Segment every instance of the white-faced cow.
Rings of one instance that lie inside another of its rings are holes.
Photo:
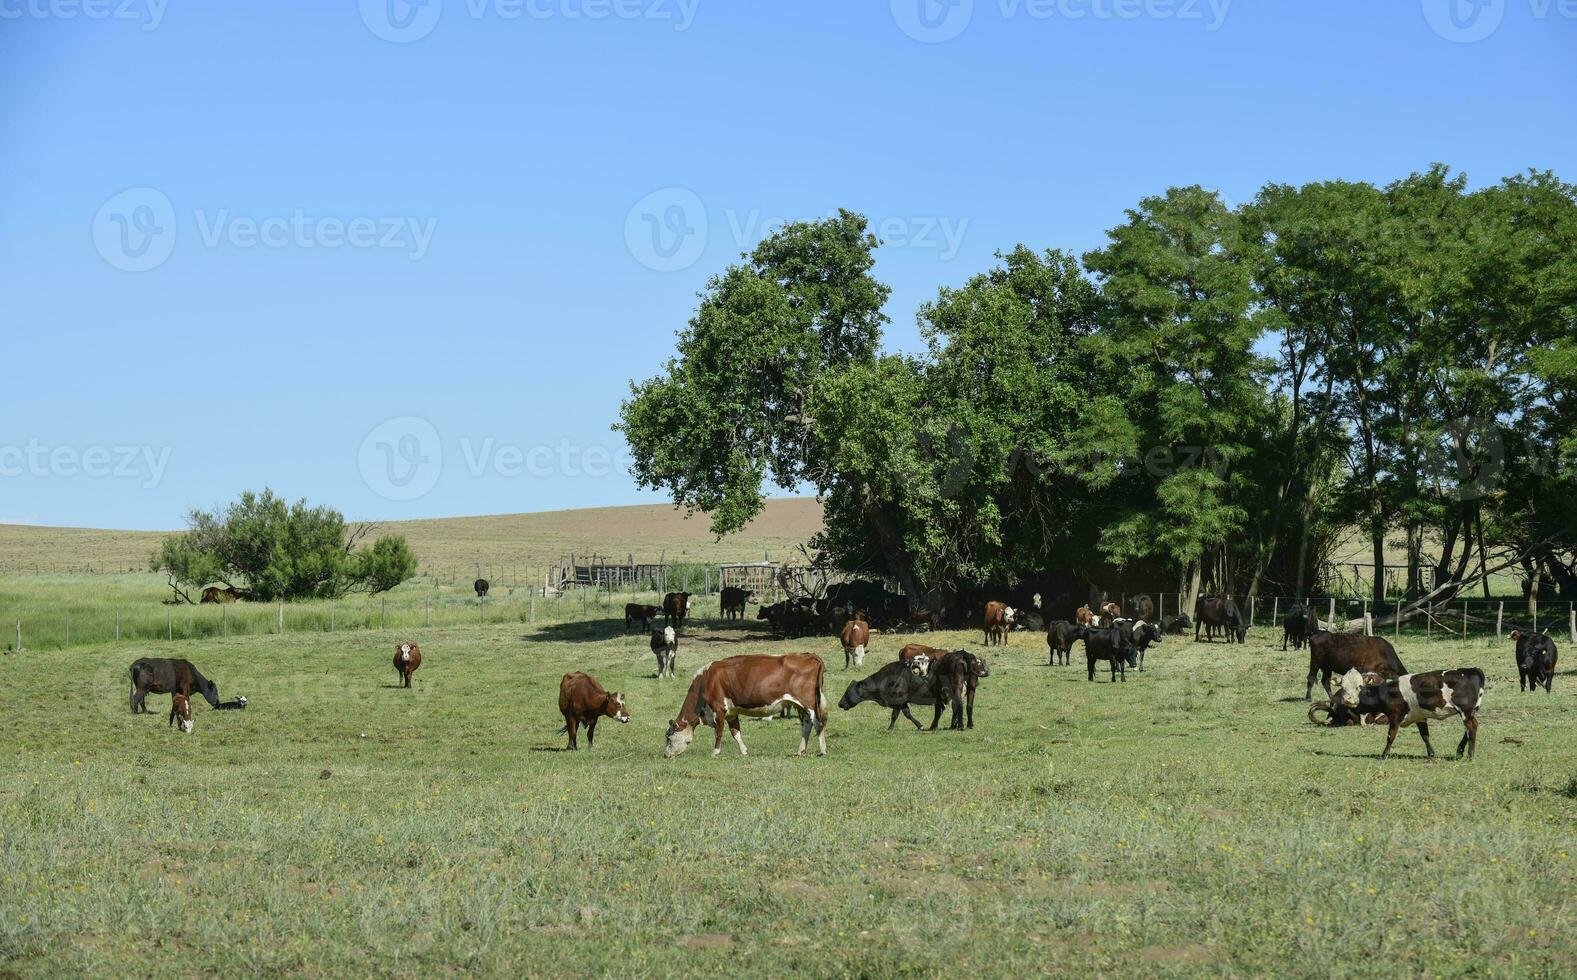
[[[393,664],[400,676],[402,688],[412,688],[412,677],[414,673],[422,664],[422,655],[419,646],[413,643],[402,643],[396,646]]]
[[[678,713],[668,727],[664,755],[671,758],[684,752],[694,738],[696,728],[703,724],[715,728],[714,756],[720,755],[725,724],[743,755],[748,753],[738,724],[741,716],[772,717],[787,705],[797,709],[801,722],[801,745],[796,755],[804,756],[813,729],[818,738],[820,755],[826,755],[826,702],[823,686],[825,666],[820,658],[809,654],[791,654],[782,656],[746,655],[733,657],[707,664],[697,671]]]
[[[1510,635],[1515,644],[1516,659],[1519,676],[1519,689],[1526,691],[1536,691],[1542,682],[1548,694],[1550,691],[1557,661],[1557,649],[1555,643],[1548,635],[1515,629]]]
[[[679,637],[678,633],[672,626],[653,629],[650,638],[650,647],[657,660],[657,678],[674,677]]]
[[[630,719],[623,696],[617,692],[609,692],[595,679],[581,672],[566,673],[561,680],[559,707],[566,724],[559,734],[569,734],[568,750],[577,750],[577,726],[584,724],[589,748],[594,747],[595,728],[602,717],[610,717],[622,724],[628,724]]]
[[[852,619],[843,625],[840,638],[846,660],[845,665],[846,671],[850,666],[861,667],[870,639],[870,629],[869,624],[860,619]]]
[[[179,730],[183,733],[190,733],[193,729],[193,725],[189,697],[176,691],[171,697],[171,706],[168,725],[173,725],[179,720]]]
[[[1011,606],[999,601],[990,601],[985,606],[983,621],[983,628],[986,646],[1005,645],[1015,620],[1016,610]]]
[[[1339,706],[1360,715],[1383,714],[1389,721],[1388,737],[1381,758],[1387,758],[1401,726],[1416,724],[1430,758],[1436,755],[1429,738],[1428,721],[1461,716],[1465,731],[1455,753],[1459,760],[1465,752],[1470,760],[1473,756],[1478,728],[1476,713],[1481,704],[1486,685],[1484,673],[1477,668],[1460,668],[1455,670],[1439,671],[1385,678],[1377,674],[1350,670],[1341,678],[1336,697]]]
[[[1107,601],[1099,606],[1099,627],[1108,628],[1117,620],[1123,616],[1120,605],[1115,602]]]

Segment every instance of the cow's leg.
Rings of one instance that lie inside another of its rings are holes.
[[[907,713],[907,707],[906,705],[901,708],[895,708],[891,709],[891,717],[888,731],[893,731],[901,712]]]
[[[567,731],[569,739],[567,749],[573,751],[578,749],[577,736],[577,731],[579,723],[577,718],[571,714],[565,714]]]
[[[933,719],[931,724],[929,730],[933,732],[937,730],[944,706],[944,701],[939,697],[934,705],[934,710]]]
[[[1476,717],[1469,715],[1463,717],[1464,735],[1457,748],[1456,758],[1461,759],[1465,748],[1467,752],[1467,757],[1471,760],[1473,756],[1473,751],[1476,747],[1477,723]]]
[[[1545,673],[1545,680],[1546,694],[1551,693],[1554,670],[1552,669]]]
[[[731,731],[732,736],[738,746],[742,756],[748,755],[748,751],[742,738],[742,734],[739,717],[735,717],[728,719],[728,726]]]
[[[799,712],[801,731],[801,743],[799,750],[795,753],[798,758],[803,756],[808,746],[808,742],[814,723],[811,713],[801,708]]]
[[[972,686],[967,693],[967,727],[972,730],[973,726],[973,704],[975,697],[975,690]]]
[[[1382,752],[1382,759],[1387,758],[1400,728],[1400,720],[1394,717],[1389,719],[1389,726],[1387,738],[1385,746]]]
[[[1283,639],[1281,647],[1282,652],[1286,652],[1289,636],[1285,629],[1284,630]]]
[[[819,711],[814,713],[815,721],[815,730],[818,740],[818,755],[824,758],[827,754],[825,730],[827,722],[827,717],[825,711]]]
[[[1420,721],[1417,726],[1419,732],[1425,744],[1428,758],[1433,759],[1436,754],[1430,741],[1427,722]]]
[[[1312,700],[1312,689],[1317,679],[1319,672],[1318,665],[1311,661],[1307,677],[1305,700],[1308,701]]]
[[[1087,656],[1088,664],[1088,680],[1093,682],[1094,678],[1096,663],[1096,658],[1093,656]]]
[[[1334,673],[1329,669],[1322,669],[1320,679],[1321,686],[1327,695],[1329,700],[1334,697],[1331,687],[1331,679]]]
[[[923,730],[923,726],[921,722],[913,716],[907,703],[901,709],[904,716],[915,725],[917,731]],[[894,711],[895,720],[898,712]]]
[[[595,729],[600,717],[594,716],[586,723],[586,731],[588,742],[588,749],[592,749],[594,746]]]
[[[714,706],[714,714],[715,720],[714,724],[715,732],[714,750],[713,753],[714,757],[720,755],[724,729],[726,724],[724,712],[716,711]]]

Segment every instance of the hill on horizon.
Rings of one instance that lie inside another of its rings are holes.
[[[740,532],[715,542],[704,515],[691,516],[667,503],[501,515],[380,522],[385,532],[406,535],[424,570],[465,577],[477,562],[485,569],[523,571],[525,567],[551,564],[566,556],[598,555],[621,561],[632,556],[638,561],[653,562],[665,556],[671,561],[714,562],[787,559],[821,527],[823,506],[813,498],[769,499],[762,515]],[[0,524],[0,571],[8,573],[121,572],[146,570],[149,558],[167,532]]]

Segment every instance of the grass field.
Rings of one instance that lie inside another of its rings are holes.
[[[1509,648],[1403,638],[1402,657],[1415,670],[1476,663],[1490,674],[1477,761],[1426,763],[1417,734],[1404,732],[1397,757],[1379,762],[1383,731],[1316,729],[1304,720],[1302,656],[1276,651],[1262,629],[1243,648],[1167,641],[1127,683],[1087,682],[1082,667],[1047,667],[1042,639],[1020,633],[990,660],[971,733],[888,731],[883,710],[832,711],[828,758],[794,758],[796,723],[745,723],[751,755],[712,758],[704,741],[675,761],[661,758],[664,727],[682,699],[683,682],[655,680],[645,637],[623,635],[610,610],[582,621],[574,608],[552,622],[86,647],[1,657],[0,972],[25,976],[213,973],[581,975],[707,974],[890,976],[1073,972],[1112,975],[1569,975],[1576,971],[1577,683],[1566,669],[1550,695],[1518,693]],[[168,730],[163,696],[150,697],[154,717],[128,714],[126,665],[138,655],[188,656],[249,710],[217,713],[196,705],[193,735]],[[556,682],[569,669],[585,669],[628,695],[633,723],[603,727],[595,751],[561,752]],[[723,654],[815,650],[828,662],[828,701],[835,702],[850,679],[834,640],[773,641],[716,622],[699,624],[680,649],[680,678]],[[413,691],[394,690],[393,644],[410,637],[427,655]],[[908,638],[877,636],[867,674]],[[1437,723],[1436,747],[1454,747],[1460,725]],[[972,633],[930,637],[984,652]]]
[[[765,511],[750,525],[721,542],[715,541],[704,516],[687,519],[684,512],[666,504],[384,523],[386,533],[405,534],[426,570],[469,584],[479,562],[486,576],[502,579],[524,578],[530,569],[539,577],[543,566],[570,554],[598,554],[622,560],[633,551],[637,560],[654,562],[664,555],[671,561],[759,561],[766,553],[782,560],[821,528],[821,505],[811,498],[768,500]],[[91,570],[98,573],[143,570],[166,533],[0,525],[0,571],[37,573]]]

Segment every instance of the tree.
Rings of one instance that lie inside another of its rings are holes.
[[[417,560],[402,536],[387,536],[376,539],[370,548],[358,548],[376,529],[376,525],[361,525],[348,530],[341,513],[327,507],[309,507],[304,500],[289,504],[266,489],[260,494],[248,491],[221,512],[194,510],[188,516],[188,532],[166,538],[151,560],[152,570],[166,572],[175,597],[191,603],[190,591],[216,582],[255,599],[266,601],[341,597],[354,592],[379,593],[393,588],[416,575]]]

